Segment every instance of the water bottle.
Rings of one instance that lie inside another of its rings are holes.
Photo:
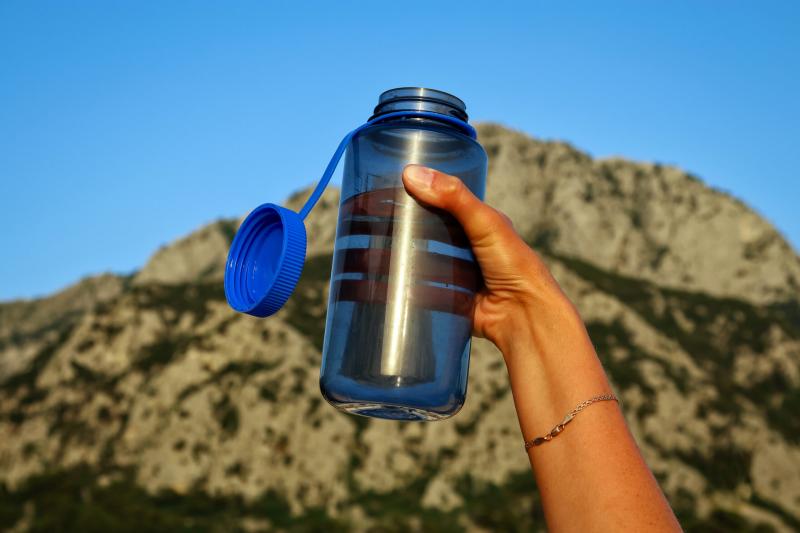
[[[410,163],[424,165],[459,177],[476,196],[483,199],[488,159],[468,121],[465,102],[443,91],[408,87],[383,92],[370,120],[344,137],[318,185],[299,214],[273,204],[263,204],[246,218],[233,241],[226,268],[225,292],[233,309],[264,317],[280,309],[296,284],[305,254],[305,228],[302,221],[316,203],[341,158],[345,154],[341,197],[334,250],[320,378],[321,393],[329,403],[344,411],[365,416],[403,420],[438,420],[452,416],[462,407],[466,394],[474,298],[482,283],[480,272],[463,229],[449,213],[418,203],[403,188],[402,171]]]

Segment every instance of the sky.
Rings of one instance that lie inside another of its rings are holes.
[[[41,296],[67,286],[83,276],[108,271],[128,274],[141,267],[156,249],[219,217],[241,216],[260,203],[282,201],[293,191],[316,182],[342,135],[368,118],[380,92],[396,86],[422,86],[447,90],[466,101],[472,121],[495,121],[543,139],[565,140],[596,157],[616,156],[676,165],[746,202],[771,221],[797,249],[800,241],[798,160],[800,133],[800,2],[539,2],[346,2],[2,1],[0,9],[0,300]]]

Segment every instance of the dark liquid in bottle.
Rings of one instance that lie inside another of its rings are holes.
[[[400,187],[371,191],[353,196],[341,205],[337,250],[334,260],[333,302],[353,302],[352,321],[342,357],[341,373],[359,382],[392,387],[430,382],[437,378],[437,338],[448,338],[449,332],[436,330],[449,327],[443,317],[454,315],[469,320],[475,295],[481,284],[480,273],[462,229],[455,219],[445,212],[421,206]]]

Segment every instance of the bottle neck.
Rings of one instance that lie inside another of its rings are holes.
[[[475,129],[467,122],[458,118],[433,112],[417,111],[401,111],[372,117],[367,123],[371,125],[384,124],[416,126],[430,126],[441,127],[455,131],[461,134],[466,135],[473,139],[477,137]]]

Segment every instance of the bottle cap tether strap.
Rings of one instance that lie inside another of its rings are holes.
[[[243,221],[234,238],[228,256],[225,271],[224,284],[227,301],[234,310],[259,317],[267,317],[277,312],[285,303],[293,291],[301,275],[305,259],[307,239],[304,220],[316,204],[326,188],[351,140],[365,128],[389,119],[404,118],[429,118],[454,125],[474,140],[477,136],[475,129],[463,120],[439,113],[423,111],[396,111],[376,116],[347,134],[339,144],[316,187],[299,213],[272,203],[265,203],[254,209]]]

